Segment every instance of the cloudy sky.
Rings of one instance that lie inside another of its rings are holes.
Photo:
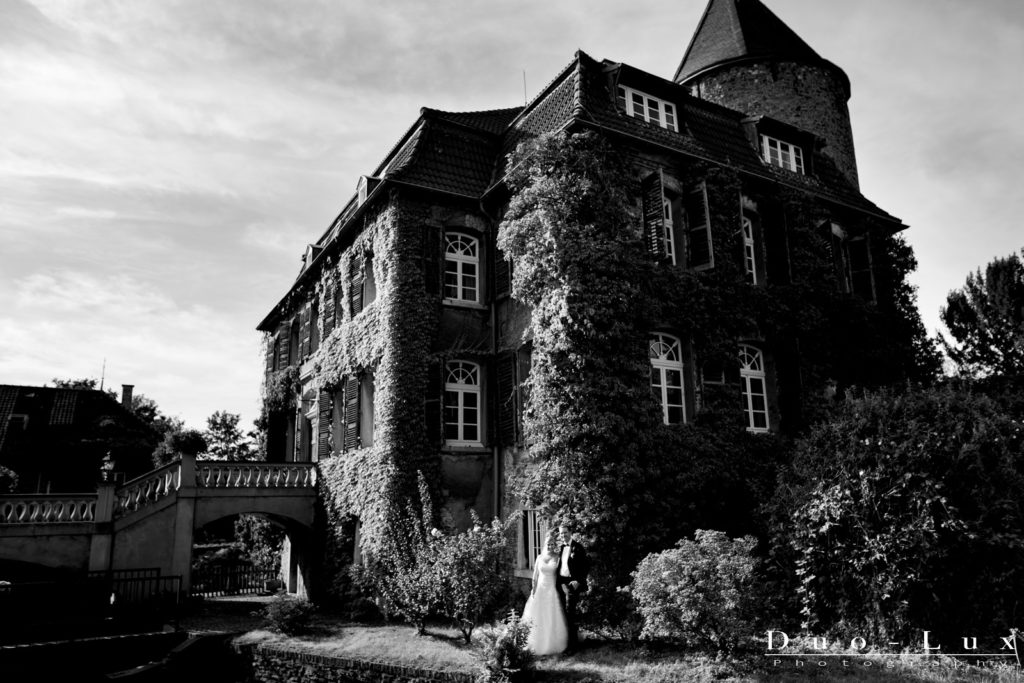
[[[128,383],[195,427],[218,408],[241,413],[247,422],[256,416],[262,365],[255,326],[293,282],[305,244],[318,238],[353,192],[358,175],[371,171],[424,106],[453,110],[501,108],[523,103],[523,72],[531,96],[570,61],[576,48],[672,78],[706,0],[495,0],[490,2],[462,0],[0,0],[0,383],[41,384],[55,377],[99,377],[105,358],[107,385]],[[1024,127],[1017,121],[1024,104],[1024,5],[1017,0],[765,0],[811,47],[846,70],[853,84],[852,116],[862,187],[867,196],[911,226],[907,234],[919,258],[920,307],[928,329],[938,328],[938,309],[949,289],[961,285],[968,271],[1023,247]]]

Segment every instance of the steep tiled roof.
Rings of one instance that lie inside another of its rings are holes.
[[[815,51],[759,0],[710,0],[703,16],[675,75],[675,81],[681,82],[715,65],[738,60],[762,58],[784,59],[815,63],[823,60]]]
[[[490,181],[499,139],[495,136],[453,125],[442,119],[434,120],[426,119],[415,136],[415,142],[402,150],[409,149],[408,158],[400,165],[388,169],[387,178],[423,187],[475,198],[482,195]]]
[[[484,111],[462,112],[448,112],[426,108],[422,110],[425,115],[429,114],[443,120],[495,134],[502,134],[514,118],[522,111],[524,107],[514,107],[510,108]]]
[[[770,180],[814,194],[822,198],[872,215],[883,220],[902,225],[898,219],[885,212],[861,195],[836,168],[827,156],[816,152],[814,158],[814,176],[792,173],[764,163],[744,132],[744,114],[692,96],[686,87],[657,77],[629,66],[606,61],[600,63],[581,52],[579,61],[584,93],[581,98],[585,111],[581,118],[610,131],[645,141],[685,154],[737,169],[747,174]],[[618,108],[612,93],[615,83],[640,79],[647,94],[675,103],[679,113],[680,131],[672,131],[627,115]]]

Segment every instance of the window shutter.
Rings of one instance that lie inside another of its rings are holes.
[[[276,362],[280,352],[279,349],[280,344],[279,339],[276,334],[267,340],[268,344],[266,354],[266,374],[274,371],[276,366]]]
[[[496,371],[495,375],[497,388],[498,437],[501,444],[508,446],[513,445],[516,441],[517,412],[516,405],[516,375],[517,363],[514,353],[508,352],[499,355],[496,361]]]
[[[324,291],[322,312],[323,324],[323,338],[325,339],[329,336],[335,325],[336,309],[335,311],[336,284],[332,278],[327,280]]]
[[[650,253],[657,259],[665,259],[666,255],[662,239],[665,217],[663,179],[661,168],[641,180],[642,210],[645,242]]]
[[[353,318],[361,312],[363,307],[363,282],[364,276],[362,255],[353,254],[350,262],[349,275],[351,316]]]
[[[427,440],[430,446],[440,446],[443,440],[442,405],[443,380],[442,375],[444,365],[437,361],[432,361],[428,366],[427,370],[428,374],[424,400],[424,416]]]
[[[791,280],[788,250],[787,223],[785,213],[774,207],[769,207],[763,217],[762,229],[765,245],[765,269],[767,281],[774,284],[788,284]]]
[[[520,348],[516,354],[516,424],[516,443],[522,443],[524,439],[524,429],[523,422],[529,397],[527,381],[530,375],[532,358],[532,348],[527,345]]]
[[[847,244],[849,257],[850,275],[853,293],[868,301],[874,301],[875,297],[872,270],[869,235],[865,234],[864,236],[849,240]]]
[[[332,451],[331,436],[332,396],[330,392],[321,390],[319,393],[318,404],[318,420],[317,424],[318,438],[317,461],[322,460],[330,456]]]
[[[301,315],[300,340],[300,360],[311,352],[311,307],[307,306],[303,308]]]
[[[499,299],[510,294],[511,290],[511,264],[506,260],[503,252],[495,248],[494,252],[495,254],[494,271],[495,283],[494,285],[495,299]]]
[[[440,297],[441,291],[441,229],[434,226],[424,226],[422,238],[422,255],[424,280],[426,292]]]
[[[277,365],[277,369],[285,369],[288,365],[290,350],[290,321],[284,321],[279,324],[277,334],[279,341],[279,353]]]
[[[354,376],[347,376],[344,381],[345,420],[344,433],[344,451],[360,448],[359,431],[359,379]]]
[[[687,221],[688,267],[697,270],[709,269],[714,267],[714,259],[706,184],[702,183],[686,193],[685,202],[685,210]]]

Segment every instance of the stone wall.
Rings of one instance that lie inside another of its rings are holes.
[[[843,80],[833,69],[826,66],[808,65],[786,62],[775,64],[760,62],[741,64],[715,71],[699,78],[700,97],[751,115],[766,115],[816,134],[827,141],[823,153],[831,157],[839,169],[856,188],[859,184],[853,138],[847,102],[848,96]]]
[[[435,682],[472,683],[475,679],[474,674],[457,672],[440,672],[398,665],[363,661],[342,657],[323,655],[270,646],[235,646],[239,653],[247,656],[252,662],[252,680],[261,683],[303,683],[314,680],[329,683],[349,683],[353,682],[368,683],[384,682],[391,683],[426,683]]]

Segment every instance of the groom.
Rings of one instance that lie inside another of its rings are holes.
[[[568,644],[567,653],[571,653],[578,645],[577,607],[581,594],[587,590],[586,578],[589,570],[589,564],[585,548],[574,536],[574,529],[567,523],[563,523],[559,529],[562,543],[557,583],[568,623]]]

